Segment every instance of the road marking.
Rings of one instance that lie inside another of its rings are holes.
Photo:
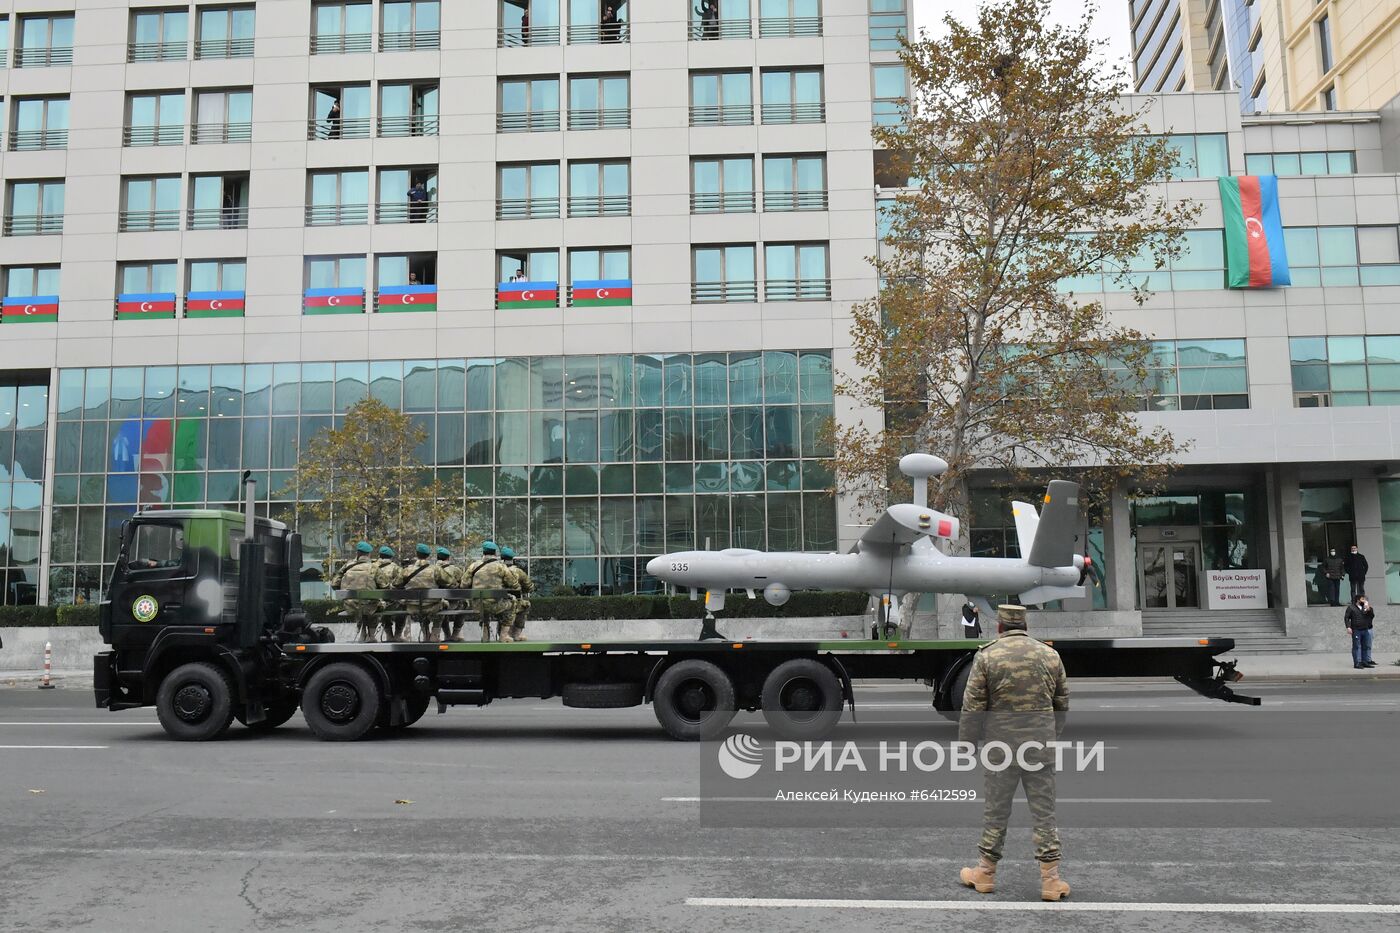
[[[1054,903],[1032,902],[986,901],[796,898],[722,898],[692,897],[685,900],[686,906],[701,907],[893,910],[1011,911],[1086,912],[1257,914],[1400,914],[1400,904],[1357,904],[1335,903],[1307,904],[1272,903],[1212,903],[1088,902],[1071,900]]]
[[[27,749],[40,750],[44,749],[51,750],[87,750],[108,749],[110,746],[102,745],[0,745],[0,749],[7,750],[22,750]]]
[[[9,721],[0,723],[0,727],[7,726],[96,726],[111,727],[115,726],[128,727],[134,726],[149,727],[160,726],[157,721],[145,722],[88,721],[51,721],[47,722],[33,721]]]

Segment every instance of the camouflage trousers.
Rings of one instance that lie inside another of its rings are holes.
[[[446,602],[442,600],[425,600],[421,601],[410,601],[405,605],[409,613],[410,626],[414,620],[418,624],[420,641],[439,640],[446,637],[439,626],[438,613],[446,609]],[[412,634],[411,629],[408,634]]]
[[[375,641],[376,617],[381,605],[378,600],[367,600],[351,599],[344,601],[343,606],[346,617],[356,625],[356,637],[361,641]]]
[[[1055,779],[1052,757],[1037,771],[1023,770],[1014,763],[1003,771],[986,771],[984,827],[978,848],[983,856],[995,863],[1001,859],[1014,797],[1018,785],[1024,787],[1033,822],[1032,837],[1036,859],[1041,862],[1055,862],[1062,857],[1055,816]]]

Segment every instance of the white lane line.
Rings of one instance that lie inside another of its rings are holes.
[[[86,721],[9,721],[0,723],[0,727],[13,726],[92,726],[115,727],[156,727],[160,725],[157,721],[145,722]]]
[[[1270,798],[1077,798],[1064,797],[1056,801],[1061,804],[1151,804],[1196,805],[1214,804],[1225,805],[1256,804],[1269,804],[1273,802]],[[775,802],[772,797],[735,797],[668,796],[660,798],[660,802],[770,802]],[[975,800],[949,802],[982,805],[986,802],[980,798]],[[1024,802],[1025,797],[1017,797],[1017,802]]]
[[[1260,914],[1400,914],[1400,904],[1311,903],[1307,904],[1272,903],[1213,903],[1089,902],[1069,900],[1055,903],[1029,902],[863,899],[800,898],[722,898],[692,897],[685,900],[686,906],[702,907],[893,910],[1051,912]]]
[[[86,750],[108,749],[110,746],[102,745],[0,745],[0,749],[7,750]]]

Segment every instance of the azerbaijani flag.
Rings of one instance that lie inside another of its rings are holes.
[[[437,285],[404,285],[383,287],[379,288],[378,313],[389,313],[423,311],[432,312],[436,310],[437,300]]]
[[[1226,240],[1227,280],[1229,288],[1254,288],[1291,285],[1280,215],[1276,175],[1248,175],[1237,177],[1218,177]]]
[[[353,314],[364,313],[364,290],[359,288],[311,288],[306,290],[304,297],[304,314],[309,315],[338,314]]]
[[[45,296],[9,297],[3,298],[3,313],[0,318],[4,323],[27,322],[55,322],[58,316],[59,298],[56,294]]]
[[[220,318],[244,316],[245,298],[245,291],[206,291],[188,293],[186,297],[186,318]]]
[[[632,280],[575,280],[572,285],[571,307],[629,306],[632,304]]]
[[[498,284],[497,307],[501,309],[516,309],[558,307],[558,282],[523,281],[502,282]]]
[[[176,293],[122,293],[117,296],[117,319],[174,319],[176,311]]]

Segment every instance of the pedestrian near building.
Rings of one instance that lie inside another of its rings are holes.
[[[1324,561],[1323,568],[1327,590],[1326,594],[1329,605],[1336,607],[1340,606],[1340,582],[1345,572],[1344,561],[1342,557],[1338,555],[1336,549],[1332,547]]]
[[[980,624],[980,609],[969,600],[964,603],[961,609],[961,615],[962,637],[969,639],[979,639],[983,636]]]
[[[1353,600],[1357,595],[1365,595],[1365,583],[1369,568],[1369,564],[1365,556],[1360,553],[1357,545],[1353,544],[1349,552],[1343,559],[1344,569],[1349,582],[1350,596]]]
[[[368,541],[359,541],[356,546],[356,555],[336,570],[330,577],[329,584],[333,590],[362,590],[375,589],[374,574],[373,548]],[[376,615],[381,605],[380,601],[365,599],[345,599],[342,604],[346,617],[356,625],[356,636],[359,641],[370,642],[375,640],[376,625]]]
[[[974,743],[1005,742],[1011,751],[1005,769],[986,771],[986,802],[978,865],[960,870],[960,882],[980,893],[991,893],[995,886],[995,873],[1001,857],[1016,787],[1023,786],[1032,817],[1035,855],[1041,870],[1041,900],[1056,901],[1069,895],[1070,887],[1058,877],[1061,852],[1055,817],[1054,757],[1047,745],[1057,739],[1069,703],[1066,675],[1059,655],[1050,647],[1028,635],[1024,606],[998,606],[998,639],[981,648],[975,655],[962,703],[959,740]]]
[[[1372,660],[1374,609],[1365,596],[1359,594],[1354,596],[1345,611],[1344,620],[1347,632],[1351,640],[1351,649],[1355,669],[1373,668],[1377,664]]]
[[[465,586],[473,590],[508,590],[511,586],[508,569],[499,557],[497,543],[488,540],[482,544],[482,556],[468,567],[465,576]],[[481,641],[488,642],[492,640],[492,622],[496,624],[496,640],[510,642],[510,622],[514,612],[514,602],[509,594],[474,597],[473,601],[481,615]]]

